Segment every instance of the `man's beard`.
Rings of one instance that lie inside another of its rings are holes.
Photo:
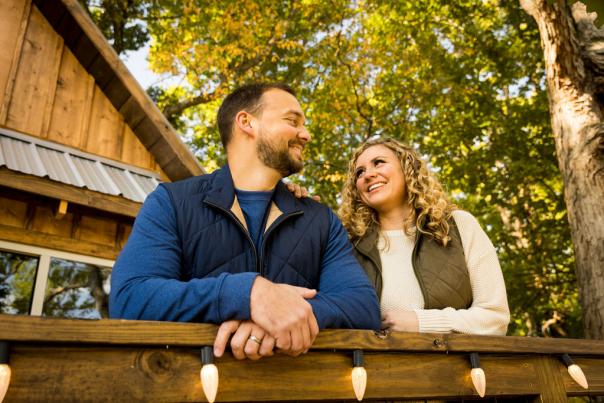
[[[265,165],[278,171],[282,177],[286,177],[292,174],[299,172],[303,167],[303,163],[291,157],[289,150],[292,146],[297,145],[304,146],[298,139],[289,140],[286,149],[280,148],[266,140],[264,135],[260,134],[257,145],[257,151],[259,158]]]

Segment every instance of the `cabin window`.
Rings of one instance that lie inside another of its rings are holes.
[[[110,283],[110,268],[57,258],[51,258],[43,305],[43,316],[98,319],[108,317],[108,298]]]
[[[31,307],[34,283],[39,260],[37,256],[33,256],[0,250],[0,313],[7,314],[29,314]]]
[[[108,318],[108,300],[111,268],[114,262],[109,260],[9,242],[0,241],[0,313],[13,314],[26,314],[42,316],[95,319]]]

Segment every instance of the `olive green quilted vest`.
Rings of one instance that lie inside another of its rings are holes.
[[[414,249],[412,256],[412,265],[423,295],[425,304],[424,309],[442,309],[448,307],[456,309],[465,309],[471,306],[473,300],[471,286],[460,235],[453,218],[449,220],[450,228],[449,235],[451,239],[445,248],[433,239],[417,231]],[[382,286],[381,261],[377,245],[379,233],[377,227],[371,227],[363,238],[353,241],[355,256],[367,274],[376,289],[377,294],[381,299]]]

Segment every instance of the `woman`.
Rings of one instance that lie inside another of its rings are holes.
[[[432,175],[414,150],[393,139],[375,139],[366,142],[356,150],[350,163],[339,215],[353,242],[355,254],[376,288],[381,304],[383,328],[395,331],[426,332],[455,332],[477,334],[505,335],[509,319],[509,314],[505,286],[495,249],[475,218],[470,213],[457,209],[448,199],[440,184]]]

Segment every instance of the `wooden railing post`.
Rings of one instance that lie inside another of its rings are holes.
[[[549,403],[564,403],[568,402],[566,390],[560,369],[561,363],[553,356],[545,355],[536,358],[534,367],[537,373],[537,377],[539,381],[539,387],[540,395],[533,400],[534,402]]]

